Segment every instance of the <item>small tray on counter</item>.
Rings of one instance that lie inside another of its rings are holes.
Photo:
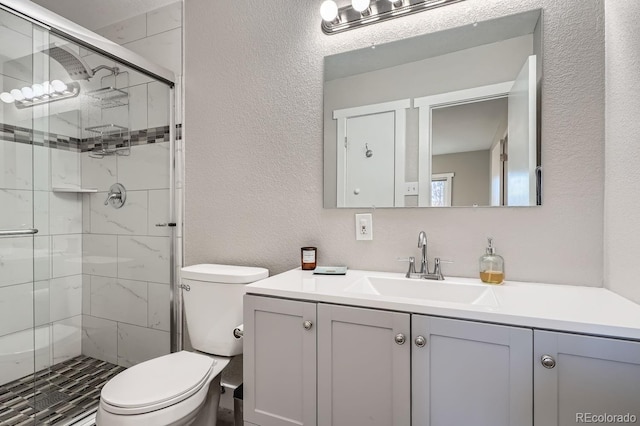
[[[313,274],[322,275],[345,275],[347,271],[347,266],[319,266],[314,269]]]

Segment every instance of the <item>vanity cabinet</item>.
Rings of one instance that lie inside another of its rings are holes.
[[[271,426],[351,426],[438,426],[461,425],[522,426],[563,426],[594,422],[587,419],[599,415],[628,415],[640,421],[640,342],[538,330],[527,328],[309,301],[305,302],[246,294],[244,301],[244,425]]]
[[[265,426],[286,426],[290,425],[313,426],[316,422],[316,303],[246,295],[244,299],[244,336],[243,349],[244,387],[243,404],[244,420],[250,424]]]
[[[535,426],[560,426],[587,423],[609,424],[614,423],[634,423],[640,420],[640,342],[535,330],[534,335],[534,378]],[[606,418],[602,421],[590,421],[588,417],[603,415],[635,416],[636,420],[628,419],[616,422]]]
[[[244,420],[248,423],[262,426],[313,425],[349,425],[410,426],[410,314],[285,300],[247,295],[244,299]]]
[[[410,426],[411,392],[410,361],[411,351],[409,314],[379,310],[348,307],[319,303],[318,308],[318,363],[318,425]]]
[[[412,314],[412,417],[414,426],[480,425],[503,426],[532,426],[533,400],[532,354],[533,342],[531,329],[490,324]]]

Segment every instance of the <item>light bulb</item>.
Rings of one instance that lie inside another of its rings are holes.
[[[320,9],[320,13],[323,20],[328,22],[332,22],[337,18],[338,14],[338,7],[334,0],[325,0],[322,4]]]
[[[44,90],[44,93],[47,94],[51,94],[56,91],[55,90],[51,85],[49,81],[45,81],[42,85]]]
[[[402,6],[403,4],[403,0],[389,0],[389,1],[393,6],[397,8]]]
[[[35,97],[40,97],[44,95],[45,93],[43,86],[44,85],[38,84],[33,84],[32,87],[33,92]]]
[[[16,101],[21,101],[25,99],[25,98],[22,92],[18,89],[12,89],[10,93]]]
[[[354,10],[361,13],[365,11],[369,8],[370,2],[370,0],[352,0],[352,6]]]
[[[13,103],[15,100],[13,96],[9,93],[7,92],[4,92],[0,93],[0,99],[2,102],[9,103]]]
[[[60,92],[61,93],[67,90],[67,85],[61,81],[59,80],[54,80],[50,83],[56,92]]]
[[[34,93],[31,87],[26,87],[26,86],[22,88],[21,91],[25,98],[29,100],[34,98]]]

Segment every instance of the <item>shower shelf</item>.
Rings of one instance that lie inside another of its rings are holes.
[[[105,124],[101,125],[93,126],[85,128],[85,130],[102,135],[119,135],[128,131],[128,128],[114,124]]]
[[[105,109],[129,105],[128,104],[128,94],[126,91],[112,87],[106,87],[88,92],[85,94],[88,96],[99,102],[102,109]]]
[[[126,156],[130,155],[130,142],[126,136],[129,129],[125,127],[114,124],[104,124],[85,128],[85,130],[97,134],[96,139],[95,147],[90,150],[89,156],[93,158],[103,158],[104,156],[117,155],[121,155]],[[119,146],[113,147],[109,144],[118,143],[121,142],[126,142],[126,146]],[[127,139],[123,141],[124,137]]]
[[[94,193],[98,192],[98,190],[93,188],[74,188],[58,187],[54,187],[52,188],[53,192],[64,193]]]

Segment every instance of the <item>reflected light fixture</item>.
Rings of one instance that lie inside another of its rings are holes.
[[[22,109],[77,96],[80,92],[80,85],[75,82],[67,84],[59,80],[54,80],[50,82],[46,81],[41,84],[36,83],[31,86],[26,86],[19,89],[13,89],[9,92],[4,92],[0,93],[0,100],[5,103],[9,104],[14,103],[17,109]]]
[[[378,22],[443,6],[465,0],[352,0],[352,4],[339,8],[334,0],[326,0],[321,6],[322,30],[327,35],[334,34]]]

